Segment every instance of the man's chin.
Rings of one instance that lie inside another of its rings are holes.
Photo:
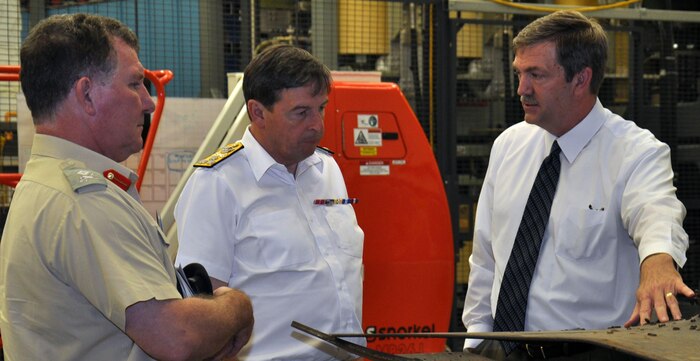
[[[134,144],[131,148],[131,155],[136,154],[144,150],[144,142],[141,138],[140,141],[134,143]]]
[[[308,147],[305,145],[302,152],[299,154],[304,157],[302,158],[305,159],[312,155],[316,151],[317,145],[317,144],[311,145],[313,144],[309,144]]]
[[[524,121],[530,124],[534,124],[534,125],[538,124],[538,118],[533,115],[531,115],[525,114],[524,119]]]
[[[314,152],[317,147],[320,143],[320,139],[319,141],[312,141],[304,142],[303,145],[304,149],[305,149],[308,151]]]

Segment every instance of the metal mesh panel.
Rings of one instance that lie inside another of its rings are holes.
[[[18,81],[0,81],[0,114],[2,118],[0,125],[0,173],[17,173],[17,139],[16,116],[17,112],[16,95],[20,87]],[[20,8],[18,2],[1,2],[0,7],[0,13],[4,18],[0,20],[0,65],[15,65],[19,63],[20,34],[21,30]],[[11,197],[13,191],[9,186],[1,185],[0,190],[0,220],[3,224]]]
[[[152,0],[148,1],[128,0],[11,0],[2,4],[13,7],[13,11],[0,13],[0,28],[16,24],[14,34],[0,34],[11,40],[17,50],[31,27],[42,19],[55,14],[86,12],[115,17],[130,26],[139,36],[141,44],[140,59],[145,67],[152,70],[169,69],[175,74],[165,89],[168,97],[193,98],[227,98],[229,90],[229,73],[242,71],[256,53],[266,46],[277,43],[289,43],[307,49],[334,71],[374,71],[377,79],[399,84],[429,136],[434,139],[434,121],[429,102],[435,102],[431,57],[435,57],[431,42],[432,6],[429,1],[319,0],[263,0],[259,1],[241,0]],[[18,55],[11,59],[0,59],[0,64],[19,65]],[[15,88],[2,98],[12,102],[19,87]]]

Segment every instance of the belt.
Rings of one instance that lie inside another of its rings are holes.
[[[534,344],[532,343],[520,345],[521,349],[525,351],[531,359],[546,359],[558,357],[564,357],[582,353],[594,349],[593,345],[582,343],[574,343],[562,342],[560,343],[542,343]]]

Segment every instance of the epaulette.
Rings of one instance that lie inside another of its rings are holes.
[[[130,178],[120,173],[114,169],[108,169],[103,172],[103,176],[123,190],[127,192],[132,183]]]
[[[107,180],[102,175],[95,171],[88,169],[77,167],[75,163],[71,161],[67,161],[61,165],[64,174],[74,192],[80,194],[95,191],[107,189]]]
[[[226,146],[221,148],[214,153],[194,164],[194,167],[203,167],[210,168],[232,155],[238,151],[244,148],[243,144],[239,141],[235,142],[236,143],[226,145]]]
[[[328,148],[321,146],[317,146],[317,149],[321,150],[330,155],[333,155],[334,153],[333,151]]]

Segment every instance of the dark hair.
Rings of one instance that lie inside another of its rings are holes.
[[[114,49],[113,38],[119,38],[136,51],[139,50],[138,39],[134,32],[117,20],[103,16],[79,13],[52,16],[41,21],[32,29],[23,44],[20,53],[21,62],[20,77],[22,88],[29,108],[36,123],[52,115],[58,104],[65,99],[76,80],[83,76],[103,76],[111,74],[116,66],[116,53]]]
[[[516,52],[521,48],[544,42],[553,42],[556,46],[558,63],[564,68],[566,81],[570,82],[575,75],[587,67],[592,68],[592,77],[590,85],[591,94],[597,94],[603,81],[607,59],[607,52],[608,44],[606,34],[601,25],[594,19],[590,19],[575,11],[557,11],[534,21],[525,27],[513,40],[513,51]]]
[[[281,44],[268,47],[255,57],[245,69],[243,80],[243,91],[246,102],[251,99],[257,100],[269,109],[279,100],[279,92],[285,89],[295,88],[313,84],[313,95],[317,95],[322,91],[330,92],[331,80],[330,72],[327,67],[305,50],[286,44]]]

